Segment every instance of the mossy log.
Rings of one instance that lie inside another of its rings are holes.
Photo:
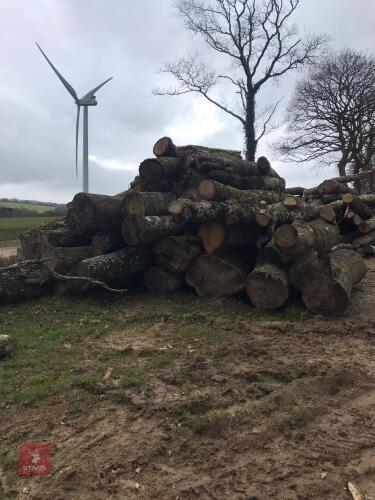
[[[282,194],[271,191],[241,190],[225,185],[213,180],[206,179],[201,182],[198,189],[199,194],[206,200],[224,201],[229,200],[236,200],[236,201],[252,203],[257,206],[263,201],[266,203],[275,203],[281,200]]]
[[[178,158],[151,158],[145,160],[140,164],[139,169],[139,173],[141,178],[145,181],[150,183],[154,183],[162,180],[171,179],[176,179],[182,175],[183,169],[183,161]]]
[[[258,231],[240,223],[231,226],[227,226],[224,224],[216,221],[202,224],[199,228],[198,233],[198,237],[201,239],[203,247],[207,254],[212,254],[219,251],[221,252],[246,247],[255,248],[258,237]]]
[[[46,293],[51,282],[49,273],[41,260],[26,260],[19,263],[6,267],[0,267],[0,303],[11,303],[36,297]]]
[[[171,235],[178,235],[183,233],[185,229],[185,223],[177,221],[172,216],[148,216],[130,215],[125,217],[122,224],[122,235],[125,242],[130,245],[136,245],[142,243],[154,242],[157,241],[163,237]]]
[[[169,213],[179,220],[189,222],[197,222],[201,223],[218,219],[224,219],[228,213],[228,205],[223,203],[205,200],[197,202],[182,198],[178,198],[170,203],[168,209]]]
[[[186,273],[186,280],[189,285],[193,287],[199,296],[208,297],[212,297],[229,296],[234,295],[245,289],[247,276],[254,266],[255,260],[243,255],[230,253],[222,255],[202,255],[193,260]]]
[[[161,267],[154,266],[145,272],[144,279],[144,283],[146,288],[150,293],[155,294],[165,294],[172,293],[179,290],[183,287],[185,283],[185,279],[183,274],[177,274],[167,271]]]
[[[70,204],[67,212],[66,219],[68,227],[78,234],[94,234],[103,230],[108,230],[121,224],[122,216],[121,210],[122,198],[117,196],[111,196],[87,193],[78,193]]]
[[[127,286],[128,280],[138,274],[144,271],[153,265],[153,256],[150,248],[145,245],[129,247],[107,254],[89,258],[81,261],[77,266],[70,271],[69,275],[73,277],[80,277],[89,278],[98,282],[102,282],[111,287],[122,287]],[[76,291],[83,291],[92,285],[88,281],[84,280],[67,281],[68,286]]]
[[[302,300],[304,304],[311,312],[328,316],[338,316],[343,314],[349,302],[353,286],[362,280],[366,274],[367,269],[363,258],[352,250],[340,249],[319,258],[318,265],[314,264],[312,272],[309,272],[310,280],[304,282],[301,292]]]
[[[92,238],[91,249],[91,256],[93,257],[101,255],[115,251],[125,246],[125,243],[122,237],[121,230],[122,228],[118,227],[111,230],[106,231],[102,231],[97,234]]]
[[[246,287],[248,295],[251,301],[256,308],[264,310],[274,310],[280,308],[286,303],[290,295],[290,288],[288,276],[285,270],[271,263],[259,263],[247,278]]]
[[[188,235],[184,235],[180,236],[171,236],[164,238],[153,244],[152,248],[155,256],[155,262],[161,267],[167,271],[174,273],[184,273],[192,261],[192,260],[200,254],[202,249],[200,239],[194,236]]]
[[[304,222],[298,221],[291,224],[281,226],[276,231],[274,236],[276,244],[284,251],[292,255],[296,255],[310,249],[315,249],[319,254],[323,254],[327,252],[335,245],[339,242],[339,231],[337,226],[319,218],[310,222]]]
[[[125,218],[128,215],[138,215],[142,216],[149,215],[168,215],[168,205],[176,198],[174,194],[170,192],[130,192],[122,199],[122,213]]]

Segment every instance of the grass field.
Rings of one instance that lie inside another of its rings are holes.
[[[29,229],[35,228],[44,223],[52,220],[57,217],[53,217],[40,216],[36,217],[30,217],[8,218],[0,218],[0,246],[5,246],[12,245],[14,241],[18,239],[19,234]]]
[[[1,201],[0,203],[0,207],[4,207],[16,209],[25,209],[43,214],[43,213],[54,209],[55,207],[50,206],[33,204],[20,202],[5,202]]]

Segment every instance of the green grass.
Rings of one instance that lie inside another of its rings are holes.
[[[18,209],[24,209],[36,212],[43,214],[43,213],[54,209],[56,207],[50,206],[33,204],[29,203],[17,202],[5,202],[1,201],[0,203],[0,207],[4,207]]]
[[[0,218],[0,246],[5,246],[13,243],[11,242],[19,238],[19,234],[29,229],[35,228],[46,222],[56,219],[56,217],[37,216],[39,217],[30,217],[8,218]]]

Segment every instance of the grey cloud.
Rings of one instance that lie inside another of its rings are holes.
[[[81,179],[76,180],[74,170],[74,144],[75,104],[35,47],[36,40],[81,96],[111,74],[116,78],[97,93],[99,106],[89,111],[90,152],[97,160],[90,163],[92,189],[97,192],[115,193],[125,189],[135,174],[139,161],[152,154],[153,142],[167,131],[174,131],[182,142],[189,143],[202,139],[205,144],[242,149],[241,129],[238,122],[217,110],[211,109],[196,96],[173,98],[151,96],[151,88],[169,82],[156,72],[161,63],[200,48],[203,56],[223,66],[224,61],[208,52],[197,39],[186,34],[180,20],[173,16],[170,0],[140,0],[133,2],[118,0],[32,0],[0,2],[1,29],[0,34],[0,196],[17,196],[49,200],[68,201],[81,187]],[[302,29],[334,34],[334,46],[347,46],[372,51],[375,13],[375,3],[365,0],[304,0],[295,20]],[[313,185],[329,172],[286,164],[274,159],[275,165],[286,178],[289,185],[296,184]],[[286,103],[298,74],[288,78],[278,87],[269,87],[261,96],[259,108],[273,102],[284,94]],[[259,153],[275,157],[269,144],[271,137],[262,143]],[[110,163],[127,166],[122,170],[107,167]]]

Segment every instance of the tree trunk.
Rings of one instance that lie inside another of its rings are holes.
[[[130,192],[123,198],[122,207],[122,213],[125,218],[128,215],[137,215],[141,216],[150,215],[168,215],[168,206],[175,198],[175,194],[168,192],[148,192],[136,193]]]
[[[170,203],[168,210],[176,219],[187,222],[197,222],[201,223],[225,218],[228,212],[228,205],[219,202],[207,201],[194,202],[186,199],[178,198]]]
[[[48,271],[40,260],[27,260],[20,263],[5,267],[0,268],[0,303],[10,303],[39,296],[46,292],[50,283],[50,277]]]
[[[364,234],[367,234],[373,231],[375,231],[375,217],[371,217],[373,218],[366,220],[368,221],[362,221],[361,223],[358,227],[359,231]]]
[[[47,268],[63,274],[69,271],[81,261],[90,257],[91,257],[91,249],[89,246],[77,247],[53,247],[49,245],[45,245],[41,247],[40,257],[44,264]]]
[[[199,193],[204,199],[209,200],[221,201],[232,200],[251,203],[257,205],[261,202],[270,203],[275,203],[280,201],[281,197],[280,193],[269,191],[240,190],[220,183],[213,180],[207,180],[202,181],[199,186],[198,191]]]
[[[91,252],[91,256],[93,257],[105,254],[111,252],[115,251],[125,246],[125,243],[122,237],[120,227],[107,231],[103,231],[92,237]]]
[[[222,158],[216,155],[196,155],[191,157],[189,166],[200,172],[206,173],[211,171],[215,171],[225,173],[239,177],[251,177],[255,176],[258,177],[262,175],[256,163],[252,161],[243,160],[235,157],[231,158]],[[277,173],[275,177],[279,177]]]
[[[41,258],[41,248],[45,246],[54,246],[58,247],[67,246],[78,246],[89,245],[91,238],[84,236],[79,236],[72,231],[66,228],[56,229],[38,229],[29,230],[21,234],[19,238],[21,243],[24,257],[29,260]]]
[[[153,258],[151,250],[145,246],[136,246],[134,247],[128,247],[109,254],[98,256],[83,260],[69,273],[70,276],[79,277],[87,277],[114,287],[121,287],[126,286],[128,279],[152,266]],[[68,282],[68,286],[77,291],[83,291],[90,287],[90,282],[80,280]]]
[[[92,234],[103,230],[107,230],[120,225],[122,218],[121,209],[122,199],[121,197],[84,193],[78,193],[73,199],[67,211],[66,219],[68,227],[78,234]]]
[[[146,216],[130,215],[124,218],[122,225],[122,235],[125,242],[130,245],[136,245],[142,243],[154,242],[165,236],[182,234],[185,229],[185,224],[177,221],[170,216]]]
[[[259,263],[249,275],[247,279],[246,289],[251,301],[256,308],[266,310],[274,310],[283,306],[289,298],[290,292],[289,282],[287,273],[282,268],[270,263]]]
[[[263,248],[261,254],[262,259],[266,262],[269,262],[277,266],[284,267],[288,266],[292,259],[292,256],[286,252],[284,252],[277,246],[273,237]]]
[[[174,145],[172,140],[168,137],[163,137],[156,142],[153,149],[155,156],[160,157],[176,157],[185,159],[192,155],[213,155],[219,158],[237,158],[241,159],[241,152],[239,151],[230,150],[214,148],[210,148],[202,146],[194,145],[181,146],[179,147]]]
[[[306,307],[313,313],[331,316],[339,316],[344,312],[349,302],[353,286],[364,278],[367,270],[363,258],[353,251],[344,249],[340,249],[319,259],[318,265],[314,264],[313,272],[309,272],[310,279],[302,286],[302,299]]]
[[[349,205],[350,208],[361,217],[366,220],[372,218],[373,214],[373,210],[358,196],[354,196],[350,193],[342,195],[342,199],[345,204]]]
[[[175,158],[150,158],[152,159],[147,159],[142,162],[139,167],[139,174],[143,180],[150,183],[154,183],[162,180],[171,179],[175,179],[182,175],[183,169],[183,163],[181,159]]]
[[[257,145],[256,135],[255,130],[255,95],[254,90],[250,82],[247,87],[246,112],[246,116],[244,125],[245,147],[245,151],[246,159],[251,161],[255,160]]]
[[[322,219],[317,219],[308,223],[298,221],[291,224],[282,226],[277,229],[274,236],[276,244],[283,250],[293,255],[296,255],[310,249],[315,249],[319,254],[323,254],[329,251],[332,247],[338,243],[339,239],[339,234],[338,227],[334,224],[329,223]]]
[[[354,193],[353,189],[349,188],[344,184],[339,182],[334,179],[324,180],[316,189],[317,189],[319,195],[337,194],[336,195],[348,193]]]
[[[318,255],[316,251],[310,249],[294,258],[292,262],[291,266],[289,270],[289,277],[291,282],[293,286],[296,290],[301,290],[305,286],[309,286],[310,279],[314,279],[315,274],[318,272]]]
[[[257,189],[276,191],[284,192],[285,187],[285,180],[280,178],[268,176],[249,176],[247,177],[229,173],[225,171],[216,169],[211,169],[206,174],[206,178],[220,182],[223,184],[240,189],[250,190]]]
[[[249,227],[239,224],[233,225],[229,227],[222,223],[216,222],[209,222],[201,225],[198,231],[198,235],[202,242],[203,247],[207,254],[211,254],[220,251],[226,251],[239,248],[247,247],[254,249],[255,249],[258,235],[256,231],[252,231]]]
[[[185,282],[184,276],[180,274],[176,274],[169,272],[164,269],[160,267],[153,267],[146,271],[144,278],[144,283],[146,288],[150,293],[155,294],[165,294],[172,293],[179,290],[184,286]]]
[[[255,265],[247,256],[228,254],[217,256],[201,255],[194,260],[188,269],[186,275],[186,280],[189,285],[193,287],[199,296],[208,297],[216,297],[233,295],[245,289],[247,275]]]
[[[194,236],[186,235],[182,236],[170,236],[162,239],[154,244],[152,248],[155,255],[155,260],[157,265],[170,272],[175,273],[184,273],[194,258],[198,256],[201,252],[201,243],[200,239]]]
[[[372,244],[375,240],[375,231],[373,231],[369,233],[362,236],[360,236],[352,241],[352,245],[353,249],[356,249],[361,247],[367,244]]]

